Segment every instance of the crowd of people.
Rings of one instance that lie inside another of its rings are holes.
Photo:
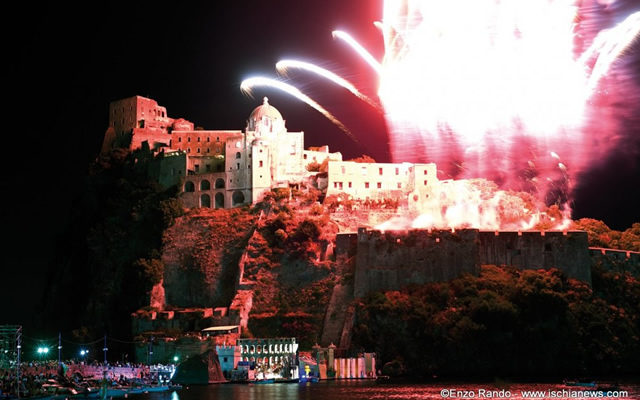
[[[119,362],[109,363],[106,366],[102,363],[97,361],[89,362],[80,362],[73,360],[65,361],[59,365],[56,360],[50,361],[38,361],[24,362],[20,364],[19,373],[15,366],[8,368],[0,368],[0,400],[16,397],[19,389],[20,397],[31,397],[43,394],[43,385],[47,383],[59,384],[82,381],[88,379],[107,379],[111,382],[120,382],[136,379],[147,381],[158,375],[157,373],[169,371],[173,366],[160,365],[147,365],[140,363]]]

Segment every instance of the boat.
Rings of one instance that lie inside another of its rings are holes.
[[[306,383],[308,382],[315,383],[319,382],[319,378],[314,376],[305,376],[300,378],[299,379],[299,383]]]
[[[277,381],[273,378],[268,378],[270,379],[257,379],[253,381],[249,382],[251,383],[258,384],[265,384],[274,383]]]

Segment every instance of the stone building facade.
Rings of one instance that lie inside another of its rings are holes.
[[[434,198],[434,194],[437,189],[439,182],[437,175],[436,165],[432,163],[426,164],[396,163],[359,163],[351,161],[331,161],[328,165],[328,180],[327,195],[344,193],[354,199],[364,200],[405,199],[409,207],[417,208],[417,204],[423,204],[426,199]]]
[[[305,166],[313,162],[322,163],[326,158],[342,161],[341,153],[330,153],[327,146],[304,151],[304,132],[289,132],[279,111],[268,103],[267,97],[250,115],[244,132],[239,130],[210,130],[194,129],[194,124],[184,119],[175,119],[168,117],[166,108],[159,106],[155,100],[136,96],[110,103],[109,124],[103,144],[103,154],[116,145],[128,140],[131,151],[147,146],[157,156],[152,171],[163,186],[182,185],[182,202],[188,207],[230,208],[253,203],[259,200],[265,192],[275,187],[286,187],[298,184],[311,175]]]

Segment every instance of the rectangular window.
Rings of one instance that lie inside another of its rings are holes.
[[[381,182],[377,182],[377,187],[379,190],[382,186]]]
[[[427,172],[428,173],[426,169],[423,171],[425,176],[426,174],[427,176]]]
[[[220,138],[219,137],[215,138],[218,139],[215,141],[219,142],[220,140]]]
[[[239,171],[240,167],[240,163],[237,163],[237,168]]]
[[[263,162],[261,159],[259,162],[259,167],[263,167]]]
[[[352,188],[352,182],[348,182],[348,187],[351,188]]]
[[[206,151],[206,153],[209,153],[210,152],[210,148],[207,148]]]
[[[200,148],[197,148],[197,153],[200,153]]]
[[[208,173],[211,169],[211,165],[210,164],[206,164],[206,170]]]
[[[399,175],[399,168],[396,167],[395,170],[395,175]]]
[[[337,188],[337,182],[334,182],[334,188]]]
[[[343,182],[339,182],[339,189],[343,189]]]
[[[210,137],[207,137],[207,142],[210,142]]]
[[[195,165],[194,167],[196,172],[199,172],[199,164],[195,164]]]
[[[189,143],[191,138],[190,137],[187,138],[188,140]]]
[[[424,180],[424,186],[427,186],[428,181],[426,180]]]
[[[367,174],[367,168],[366,166],[362,166],[361,168],[361,172],[363,176],[366,176]]]
[[[369,182],[365,182],[364,186],[365,184],[365,188],[369,188]]]
[[[379,175],[383,175],[383,168],[379,168]]]
[[[197,141],[200,142],[201,140],[200,136],[199,138],[198,136]]]
[[[304,158],[306,161],[307,157],[307,154],[304,154],[303,156],[303,160]]]
[[[178,139],[178,143],[179,142],[183,141],[181,139],[183,138],[179,137]]]
[[[341,166],[341,173],[344,174],[345,174],[346,170],[345,172],[345,166]]]
[[[397,184],[397,188],[400,189],[402,188],[402,185],[399,181]]]

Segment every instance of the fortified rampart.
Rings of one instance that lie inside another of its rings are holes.
[[[526,231],[522,232],[502,231],[493,232],[481,230],[478,234],[478,260],[481,265],[508,265],[523,269],[557,268],[561,270],[569,277],[591,282],[591,260],[589,254],[587,233],[583,231]]]
[[[450,280],[464,273],[478,274],[477,249],[476,245],[478,230],[466,229],[453,232],[449,231],[434,231],[420,230],[383,232],[359,228],[357,237],[356,264],[354,295],[360,297],[371,291],[386,290],[395,290],[411,284],[423,284],[429,282]]]
[[[465,273],[478,274],[481,265],[491,264],[512,266],[522,269],[558,268],[570,277],[591,283],[591,264],[586,231],[553,231],[497,232],[466,229],[452,231],[440,230],[379,231],[359,228],[357,235],[353,233],[338,234],[336,240],[336,255],[356,256],[354,295],[358,297],[377,290],[396,290],[411,284],[419,284],[453,279]]]

